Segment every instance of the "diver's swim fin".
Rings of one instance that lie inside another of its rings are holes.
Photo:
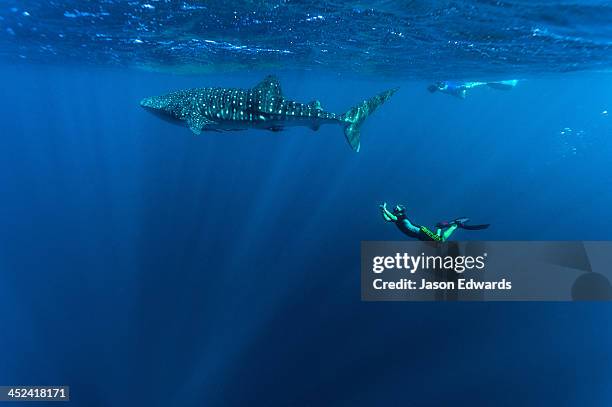
[[[493,89],[504,90],[509,90],[515,87],[519,81],[517,80],[505,80],[501,81],[489,82],[486,84]]]
[[[459,227],[463,229],[470,230],[481,230],[486,229],[491,225],[489,224],[473,225],[459,224]]]
[[[444,229],[448,228],[453,225],[457,225],[457,227],[468,230],[480,230],[487,229],[491,224],[470,225],[466,224],[470,219],[466,217],[462,217],[449,222],[440,222],[436,224],[436,227],[440,229]]]
[[[365,119],[375,110],[392,96],[399,88],[394,88],[381,93],[378,95],[371,98],[352,108],[341,116],[339,119],[345,123],[344,133],[347,141],[351,147],[355,152],[359,152],[360,148],[360,128]]]
[[[439,222],[436,225],[437,228],[444,229],[448,228],[454,225],[456,225],[460,227],[464,224],[470,220],[470,219],[466,217],[461,217],[463,218],[458,218],[451,221],[447,221]]]
[[[461,226],[470,221],[470,218],[464,217],[460,217],[462,218],[458,218],[452,221],[451,224],[457,224],[460,226]]]

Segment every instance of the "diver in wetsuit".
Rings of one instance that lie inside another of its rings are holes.
[[[462,228],[470,230],[479,230],[488,228],[489,224],[477,225],[465,225],[470,220],[467,218],[459,218],[449,222],[439,222],[436,226],[436,233],[426,227],[416,225],[407,218],[405,208],[398,204],[392,212],[388,210],[386,202],[379,206],[385,221],[395,223],[399,230],[408,236],[423,241],[446,241],[455,232],[457,228]]]
[[[503,90],[509,90],[517,86],[518,80],[502,80],[504,81],[480,82],[466,82],[442,81],[428,86],[428,90],[432,93],[438,91],[452,95],[462,99],[465,99],[467,95],[467,91],[471,89],[483,86],[488,86],[494,89]]]

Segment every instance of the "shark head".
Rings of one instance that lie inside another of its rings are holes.
[[[177,116],[173,107],[173,93],[168,95],[147,97],[142,99],[140,102],[140,106],[144,108],[145,110],[166,121],[177,124],[181,119]]]
[[[146,97],[141,100],[140,103],[141,106],[146,109],[154,109],[159,107],[160,106],[159,99],[161,98],[153,96],[155,97]]]

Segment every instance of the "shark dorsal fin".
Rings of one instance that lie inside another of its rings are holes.
[[[279,99],[282,95],[281,87],[279,80],[275,76],[269,75],[256,85],[253,89],[262,91],[271,96],[279,97]]]
[[[321,102],[319,100],[315,100],[310,102],[309,101],[308,106],[309,106],[313,108],[318,110],[322,110]]]

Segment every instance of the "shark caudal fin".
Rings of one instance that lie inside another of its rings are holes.
[[[366,118],[393,95],[399,88],[395,88],[381,93],[380,94],[369,99],[352,108],[347,112],[341,116],[341,120],[345,123],[344,133],[348,143],[355,152],[359,152],[360,148],[360,128]]]

